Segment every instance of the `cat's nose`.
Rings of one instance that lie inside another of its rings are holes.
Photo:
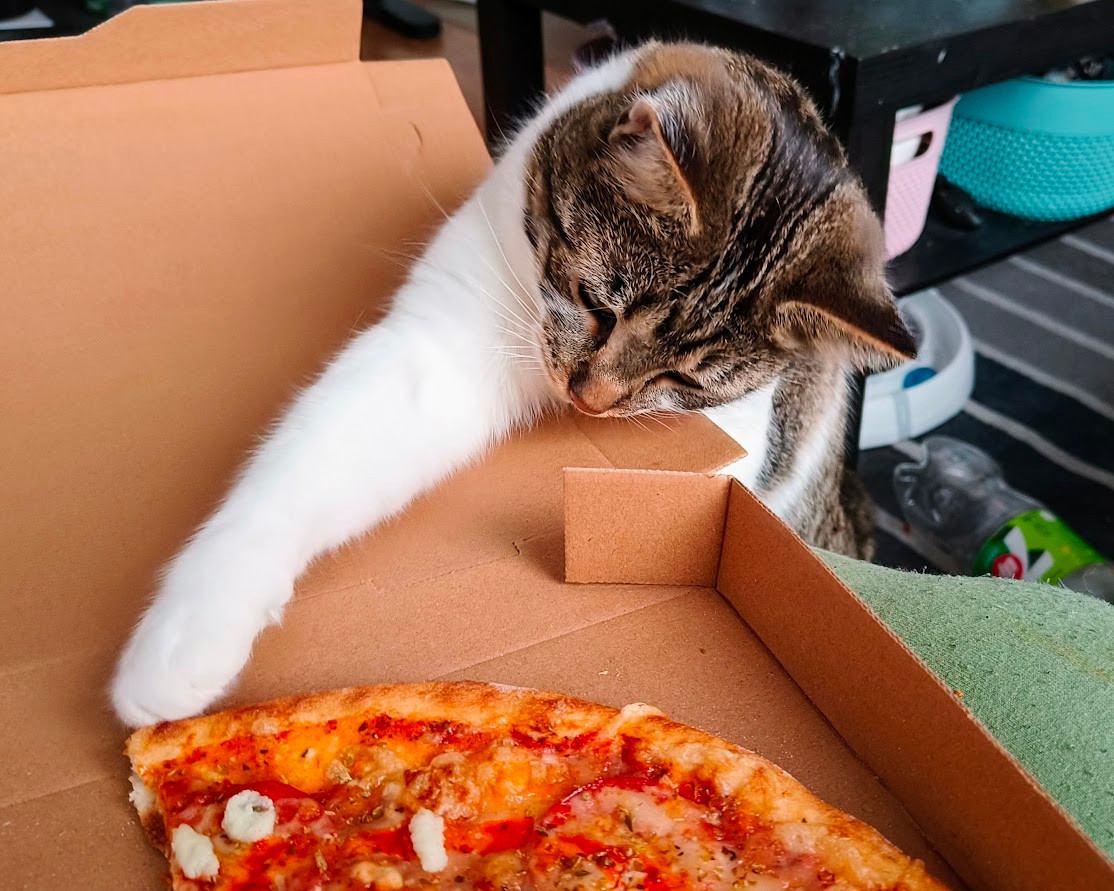
[[[569,384],[568,389],[569,398],[575,408],[585,414],[596,416],[604,414],[622,399],[623,394],[618,388],[604,381],[591,378],[579,381],[574,378]]]
[[[585,414],[595,416],[601,413],[586,402],[583,399],[571,385],[568,390],[568,394],[571,402],[576,409]]]

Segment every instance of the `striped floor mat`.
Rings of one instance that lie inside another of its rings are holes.
[[[976,345],[976,379],[974,392],[962,413],[935,431],[975,444],[999,461],[1010,484],[1042,501],[1099,550],[1114,559],[1114,217],[942,286],[939,291],[964,315]],[[891,484],[894,465],[917,455],[916,443],[908,441],[862,453],[859,469],[879,506],[877,563],[930,572],[940,569],[940,557],[912,539],[904,527]]]

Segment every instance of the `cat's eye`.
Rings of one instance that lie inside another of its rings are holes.
[[[664,384],[671,384],[695,390],[703,390],[704,388],[702,384],[689,376],[677,371],[669,371],[658,375],[655,379],[655,383]]]
[[[599,344],[605,343],[610,336],[617,322],[616,313],[596,300],[589,290],[578,278],[574,283],[574,290],[577,300],[586,311],[590,314],[594,337]]]

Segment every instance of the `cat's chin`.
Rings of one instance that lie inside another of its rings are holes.
[[[565,402],[573,412],[579,415],[595,419],[623,419],[630,420],[635,418],[640,414],[645,414],[649,412],[644,412],[617,410],[609,409],[603,412],[595,412],[582,410],[572,402],[566,398]]]

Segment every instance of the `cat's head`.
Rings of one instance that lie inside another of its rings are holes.
[[[884,368],[911,356],[915,349],[886,284],[881,228],[837,141],[825,129],[813,105],[791,80],[752,58],[704,46],[648,44],[581,76],[574,95],[538,132],[526,173],[525,229],[536,258],[543,311],[543,354],[550,377],[577,407],[590,414],[624,415],[653,410],[690,410],[724,403],[766,384],[803,352],[836,351],[863,368]]]

